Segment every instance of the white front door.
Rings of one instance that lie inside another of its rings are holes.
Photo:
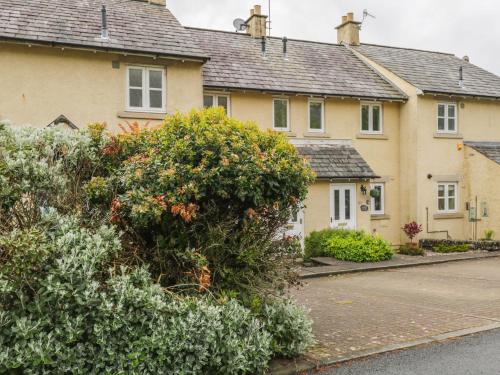
[[[290,220],[288,223],[286,233],[287,236],[293,236],[299,238],[302,244],[303,244],[304,238],[304,209],[300,209]]]
[[[356,229],[356,184],[331,184],[331,228],[351,230]]]

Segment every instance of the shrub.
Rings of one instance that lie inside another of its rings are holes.
[[[375,262],[392,259],[393,252],[388,242],[377,236],[373,236],[360,231],[337,231],[328,240],[325,255],[333,257],[340,260],[358,262]]]
[[[306,311],[292,300],[288,299],[277,299],[265,305],[262,311],[261,316],[265,328],[271,335],[271,348],[274,354],[281,357],[293,357],[303,353],[314,341],[312,331],[312,322]]]
[[[439,243],[433,247],[433,251],[435,252],[442,253],[465,252],[469,251],[470,249],[470,245],[468,244],[455,244]]]
[[[153,374],[166,372],[176,374],[218,373],[222,374],[255,373],[262,372],[272,354],[270,334],[263,328],[263,324],[245,308],[233,300],[220,305],[209,299],[182,299],[165,293],[159,286],[152,283],[150,274],[146,268],[129,269],[113,267],[111,261],[120,251],[120,240],[112,229],[103,226],[94,232],[81,228],[76,219],[58,217],[52,214],[43,225],[42,237],[35,233],[31,240],[23,240],[24,233],[16,232],[6,238],[2,236],[0,252],[9,254],[0,264],[0,373],[16,368],[25,373],[112,373]],[[22,263],[29,250],[44,256],[31,260],[26,268]],[[38,272],[29,274],[35,267]]]
[[[403,230],[407,236],[410,240],[411,243],[413,243],[413,239],[420,233],[422,232],[422,225],[420,225],[414,221],[404,225]]]
[[[401,246],[400,246],[398,251],[400,254],[414,256],[423,256],[425,255],[425,251],[423,248],[416,246],[407,245],[403,245]]]
[[[489,229],[488,229],[484,231],[484,239],[488,241],[489,241],[493,240],[495,233],[493,230]]]
[[[323,256],[325,252],[327,240],[338,230],[332,229],[323,229],[325,230],[311,232],[305,239],[304,243],[305,247],[304,251],[305,253],[305,258],[308,259],[315,257]]]

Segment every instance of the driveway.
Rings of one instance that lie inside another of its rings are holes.
[[[436,336],[452,332],[459,335],[461,330],[480,330],[486,327],[500,326],[500,257],[436,265],[347,275],[307,280],[304,288],[293,292],[298,301],[310,309],[314,324],[314,329],[318,344],[307,356],[306,361],[316,363],[329,363],[348,359],[413,344],[424,343],[441,338]]]

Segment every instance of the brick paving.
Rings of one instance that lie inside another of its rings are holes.
[[[427,339],[450,332],[486,326],[500,322],[500,257],[491,258],[366,273],[351,274],[306,280],[303,288],[291,292],[299,302],[311,310],[311,315],[314,320],[314,330],[318,343],[301,362],[314,363],[342,360],[360,354],[404,343]],[[293,367],[293,362],[279,361],[274,364],[274,369]]]

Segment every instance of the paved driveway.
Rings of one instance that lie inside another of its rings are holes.
[[[446,264],[358,274],[307,280],[303,289],[293,292],[298,301],[309,308],[315,322],[314,329],[319,345],[313,349],[308,357],[314,361],[341,360],[391,347],[427,339],[445,333],[467,329],[500,324],[500,257],[482,260],[466,261]]]

